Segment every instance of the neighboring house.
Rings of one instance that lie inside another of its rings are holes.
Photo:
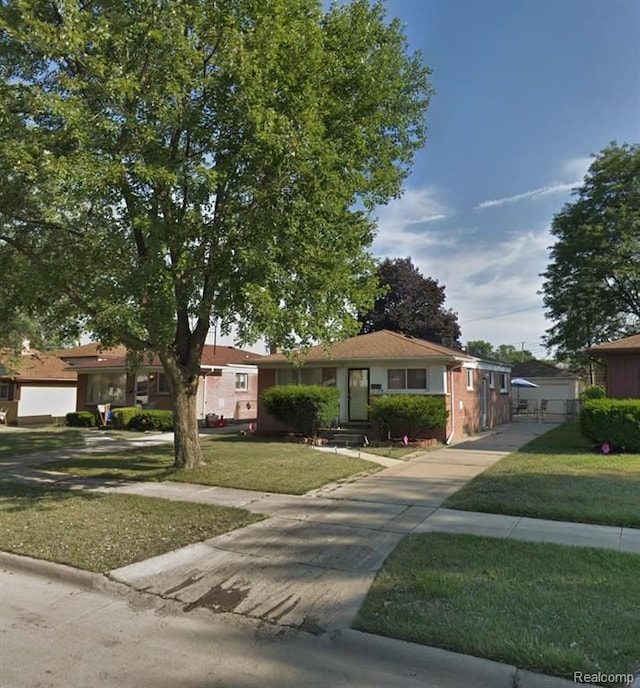
[[[118,346],[110,348],[105,348],[99,343],[93,342],[72,348],[61,349],[55,352],[57,356],[69,364],[73,366],[84,363],[99,361],[109,359],[126,357],[127,353],[126,347],[122,346]]]
[[[608,396],[614,398],[640,398],[640,334],[628,337],[589,348],[586,352],[591,357],[604,361],[606,368],[606,388]]]
[[[23,352],[17,355],[8,351],[0,352],[0,409],[7,409],[7,422],[11,424],[25,425],[51,422],[55,419],[64,417],[66,413],[75,409],[77,376],[57,355],[38,351],[34,349],[25,348]]]
[[[259,399],[265,390],[275,385],[296,384],[323,384],[337,387],[340,393],[339,420],[341,424],[367,423],[369,419],[368,406],[377,395],[404,394],[426,394],[444,397],[449,414],[447,426],[437,437],[442,441],[451,441],[510,420],[510,366],[482,360],[456,350],[393,332],[384,330],[355,337],[336,343],[327,354],[322,346],[315,346],[300,357],[302,365],[294,365],[280,352],[256,360],[259,371],[258,382]],[[259,400],[257,431],[267,433],[289,429],[268,414]]]
[[[93,358],[88,353],[84,361],[74,363],[72,367],[78,374],[77,410],[95,410],[98,405],[109,403],[112,407],[136,405],[145,408],[171,409],[171,401],[166,376],[158,358],[144,359],[134,371],[128,363],[125,355],[111,356],[108,351]],[[197,403],[198,418],[203,421],[217,417],[223,417],[229,420],[246,420],[255,419],[257,411],[257,368],[253,362],[258,354],[226,346],[205,345],[202,358]],[[73,357],[65,356],[66,361]]]
[[[580,394],[585,386],[584,380],[577,375],[552,364],[536,360],[529,360],[513,365],[511,373],[513,378],[523,378],[539,386],[536,387],[522,387],[514,394],[520,400],[529,402],[529,411],[534,412],[542,410],[546,413],[552,414],[573,415]]]

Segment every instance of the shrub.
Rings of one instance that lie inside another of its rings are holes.
[[[587,400],[583,403],[580,413],[580,428],[583,435],[591,443],[599,445],[607,443],[614,448],[636,452],[640,452],[640,400],[630,399],[615,399],[604,398]]]
[[[127,429],[132,418],[141,412],[141,409],[136,407],[121,407],[119,408],[111,409],[111,421],[115,429]]]
[[[79,411],[75,412],[70,412],[66,414],[66,425],[73,427],[95,427],[97,424],[97,419],[95,413],[88,411]]]
[[[606,394],[605,390],[601,387],[597,385],[592,385],[585,388],[580,394],[580,399],[584,401],[592,399],[597,399],[606,398]]]
[[[157,430],[167,432],[173,430],[173,413],[169,410],[137,410],[136,414],[132,417],[127,425],[128,429],[141,431],[152,430]]]
[[[445,428],[448,415],[443,397],[420,395],[399,395],[378,396],[370,408],[370,416],[382,438],[386,436],[398,437],[406,435],[411,438],[415,438],[430,429]]]
[[[277,419],[291,427],[296,431],[308,436],[314,436],[318,427],[329,424],[338,417],[339,401],[339,393],[336,388],[317,385],[287,385],[271,387],[263,392],[262,399],[268,413]]]

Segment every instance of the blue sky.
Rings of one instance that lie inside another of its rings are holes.
[[[548,265],[549,227],[553,217],[571,197],[571,189],[581,182],[594,154],[611,142],[640,142],[640,0],[387,0],[388,16],[402,19],[412,50],[421,50],[425,63],[433,69],[432,83],[436,91],[427,114],[428,143],[417,157],[402,198],[378,210],[379,232],[372,250],[377,257],[411,257],[422,272],[446,285],[447,305],[459,314],[463,342],[479,339],[526,348],[541,357],[546,354],[540,340],[550,323],[543,315],[540,274]]]

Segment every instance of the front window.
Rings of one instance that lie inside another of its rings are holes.
[[[407,389],[427,389],[427,373],[426,369],[407,369]]]
[[[316,385],[327,384],[324,380],[323,369],[319,368],[293,367],[295,368],[278,369],[276,372],[276,381],[277,385],[294,385],[298,384],[305,385]]]
[[[490,389],[494,389],[495,387],[495,376],[494,372],[489,372],[489,385]]]
[[[388,369],[387,374],[387,386],[389,390],[396,389],[406,389],[406,371],[403,369]]]
[[[427,370],[423,368],[421,369],[387,369],[387,388],[390,390],[401,390],[405,389],[416,390],[427,390]]]
[[[471,369],[467,369],[466,374],[467,372],[467,390],[473,390],[473,370]]]
[[[507,391],[507,376],[505,373],[501,373],[500,376],[500,392],[502,393],[506,393]]]
[[[88,403],[99,404],[109,403],[114,404],[124,404],[126,401],[126,373],[96,373],[88,375],[88,384],[87,399]]]
[[[244,391],[248,390],[248,373],[235,373],[235,391]]]
[[[7,382],[1,382],[0,385],[0,399],[3,400],[8,400],[9,398],[9,383]]]

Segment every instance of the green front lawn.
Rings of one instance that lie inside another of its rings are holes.
[[[264,440],[256,437],[230,436],[219,436],[202,440],[202,449],[206,465],[186,470],[173,468],[173,446],[169,444],[144,448],[133,448],[113,453],[86,455],[46,464],[47,468],[63,471],[82,476],[151,481],[174,481],[251,490],[292,494],[303,494],[324,484],[346,478],[357,473],[380,470],[381,466],[365,460],[316,450],[304,445]]]
[[[62,428],[28,429],[0,431],[0,459],[16,455],[29,454],[68,448],[83,447],[85,443],[82,433],[76,429]]]
[[[453,509],[509,514],[539,518],[621,526],[640,527],[640,454],[614,454],[604,455],[593,450],[581,436],[577,422],[560,426],[535,439],[520,450],[510,454],[477,477],[445,501],[444,506]]]
[[[595,549],[586,549],[473,536],[434,533],[407,536],[390,556],[377,576],[353,626],[360,630],[492,659],[529,670],[571,678],[574,671],[615,673],[630,672],[640,666],[640,617],[637,613],[637,601],[640,597],[640,556]]]
[[[0,550],[61,563],[91,571],[102,572],[161,554],[192,543],[201,541],[260,520],[261,516],[239,509],[165,500],[141,496],[73,492],[54,488],[36,488],[29,486],[0,482]]]

